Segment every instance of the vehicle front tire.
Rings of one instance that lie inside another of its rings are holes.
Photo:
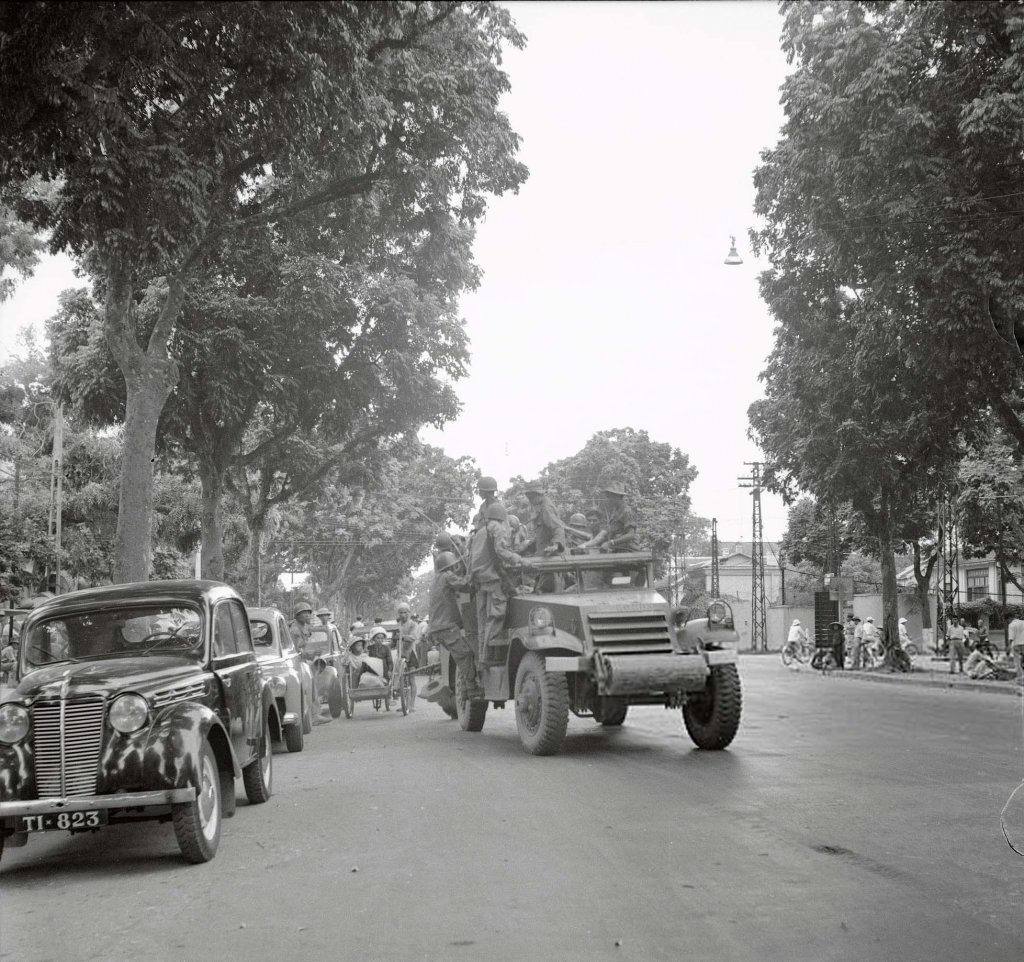
[[[455,697],[457,717],[461,730],[471,732],[480,732],[484,725],[488,704],[487,700],[469,700],[467,695],[471,682],[465,678],[461,670],[456,673],[456,690]]]
[[[534,652],[527,652],[520,663],[515,681],[515,710],[517,727],[522,745],[530,753],[536,755],[550,755],[558,752],[566,734],[569,713],[567,680],[564,673],[546,673],[543,660]]]
[[[726,748],[732,741],[738,729],[742,707],[742,697],[738,670],[734,664],[712,666],[704,692],[689,695],[682,709],[683,722],[689,735],[698,748],[709,750],[720,750]]]
[[[302,730],[304,735],[311,733],[313,728],[313,720],[312,709],[308,699],[303,696],[302,701]]]
[[[593,713],[594,720],[605,727],[618,727],[623,725],[628,713],[628,705],[616,700],[609,701],[598,696]]]
[[[352,719],[354,710],[354,703],[346,677],[342,685],[343,705],[343,709],[346,719]]]
[[[303,723],[301,719],[290,725],[284,727],[284,740],[289,753],[297,753],[302,751],[304,747],[304,738]]]
[[[214,753],[208,742],[204,742],[199,759],[199,782],[196,799],[190,802],[172,805],[172,824],[179,847],[184,858],[191,863],[198,864],[210,861],[216,854],[220,840],[223,810],[220,775]]]
[[[269,716],[265,716],[264,721],[264,731],[259,745],[257,757],[243,769],[243,782],[247,798],[251,804],[260,804],[265,802],[271,797],[273,772]]]
[[[332,681],[328,695],[328,701],[329,711],[332,718],[336,719],[340,717],[343,711],[343,694],[340,680],[336,676]]]

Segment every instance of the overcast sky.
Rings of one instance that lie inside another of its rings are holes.
[[[509,3],[529,45],[505,60],[513,87],[504,105],[523,140],[522,156],[532,174],[519,194],[495,200],[477,237],[476,258],[484,272],[482,286],[462,303],[473,350],[469,376],[458,385],[464,413],[441,432],[426,429],[421,436],[454,456],[469,455],[501,484],[514,474],[534,475],[549,462],[576,453],[596,431],[629,426],[682,449],[700,473],[691,491],[695,513],[718,518],[721,540],[750,539],[751,498],[735,481],[759,455],[747,436],[746,407],[762,393],[757,378],[772,342],[772,323],[757,293],[757,271],[745,235],[754,222],[752,173],[761,150],[775,144],[782,119],[778,89],[788,69],[778,43],[781,21],[774,2],[709,3]],[[53,314],[59,290],[76,283],[66,258],[51,259],[0,310],[0,351],[13,350],[18,329]],[[778,499],[764,496],[765,537],[776,540],[785,528],[785,510]],[[736,234],[744,265],[723,266],[731,234]]]

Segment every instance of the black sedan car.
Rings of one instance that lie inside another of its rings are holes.
[[[212,859],[217,851],[223,818],[235,812],[235,777],[241,777],[250,803],[266,802],[272,791],[271,742],[282,737],[275,701],[261,674],[252,643],[246,608],[232,587],[211,581],[183,580],[119,585],[76,592],[55,598],[32,611],[23,626],[15,687],[0,700],[0,847],[23,845],[33,833],[55,830],[94,831],[107,824],[148,820],[171,821],[183,856],[194,864]]]

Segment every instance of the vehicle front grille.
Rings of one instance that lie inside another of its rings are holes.
[[[673,648],[667,614],[660,611],[620,611],[590,611],[587,616],[589,631],[595,647],[607,654],[631,654],[671,652]]]
[[[98,697],[89,697],[62,702],[54,700],[35,703],[33,707],[33,739],[38,797],[82,796],[95,794],[103,728],[104,700]]]
[[[150,699],[150,703],[153,709],[158,709],[177,702],[201,697],[205,690],[205,684],[202,680],[197,682],[183,685],[162,690],[154,694]]]

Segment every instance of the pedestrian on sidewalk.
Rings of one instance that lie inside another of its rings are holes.
[[[1006,636],[1007,659],[1015,661],[1018,683],[1024,683],[1024,622],[1019,615],[1013,618],[1007,627]]]
[[[859,670],[861,667],[862,649],[864,641],[864,633],[860,618],[855,616],[853,619],[854,626],[851,661],[851,666],[853,670]]]
[[[964,628],[957,617],[950,617],[947,627],[947,638],[950,664],[949,671],[952,675],[956,664],[959,668],[959,672],[964,674],[964,661],[967,655]]]

